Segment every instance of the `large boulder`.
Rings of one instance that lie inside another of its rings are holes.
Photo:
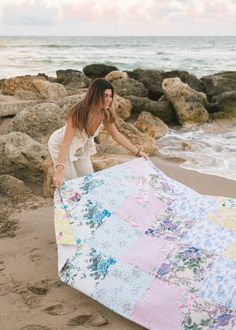
[[[139,116],[135,124],[135,128],[136,126],[140,131],[149,135],[155,139],[158,139],[162,137],[167,133],[169,129],[168,127],[162,120],[148,112],[142,112]]]
[[[49,102],[56,101],[67,96],[67,92],[63,85],[62,85],[58,83],[51,83],[51,82],[38,79],[33,81],[33,85],[44,99],[45,99]]]
[[[179,123],[184,126],[187,127],[195,126],[203,123],[207,121],[209,117],[209,115],[205,107],[207,104],[207,98],[205,94],[201,92],[197,92],[186,84],[181,81],[180,78],[168,78],[163,81],[162,87],[167,97],[171,103],[175,110],[178,118]]]
[[[203,76],[200,80],[205,84],[206,94],[209,96],[210,100],[212,96],[215,96],[221,94],[225,92],[236,91],[236,71],[228,71],[230,72],[226,72],[218,73],[213,75]]]
[[[175,70],[166,72],[162,70],[150,69],[136,69],[132,71],[128,71],[129,77],[133,78],[143,83],[143,84],[148,90],[148,97],[153,100],[158,100],[163,94],[162,85],[163,79],[170,78],[179,77],[183,82],[188,84],[192,88],[198,91],[204,91],[204,85],[195,75],[191,74],[186,71]]]
[[[29,106],[33,106],[37,104],[37,102],[35,101],[31,101],[15,100],[11,100],[13,101],[0,102],[0,117],[13,116],[19,113]]]
[[[107,139],[106,143],[101,143],[96,145],[97,155],[106,154],[110,154],[127,155],[128,153],[128,152],[124,147],[120,146],[116,146],[108,142],[108,140]]]
[[[43,170],[42,165],[44,160],[49,157],[47,146],[43,145],[24,133],[18,132],[12,132],[5,135],[0,136],[0,175],[8,174],[16,177],[20,179],[32,182],[41,183],[43,180]]]
[[[124,121],[121,118],[117,118],[116,122],[116,126],[119,131],[132,143],[138,148],[150,155],[156,154],[158,153],[158,149],[156,145],[155,139],[154,139],[148,135],[143,133],[140,131],[133,125]]]
[[[124,120],[126,120],[130,118],[131,117],[132,107],[131,102],[128,100],[116,94],[114,95],[113,104],[116,115],[120,117]]]
[[[92,79],[98,78],[102,78],[106,76],[106,75],[112,71],[116,70],[120,70],[117,67],[109,65],[103,64],[92,64],[85,66],[83,69],[84,74],[88,77]]]
[[[70,87],[71,88],[78,88],[76,89],[86,88],[88,87],[90,83],[90,79],[82,72],[77,70],[69,69],[65,70],[58,70],[56,71],[57,79],[56,77],[56,82],[63,84]]]
[[[65,111],[69,109],[69,108],[77,103],[85,96],[87,90],[81,89],[79,94],[71,95],[64,98],[60,100],[57,104]]]
[[[126,72],[115,70],[116,71],[112,71],[105,76],[105,80],[106,79],[112,83],[113,82],[118,79],[124,78],[128,78],[128,74]]]
[[[135,80],[136,79],[128,78],[120,78],[122,79],[115,80],[113,83],[114,88],[116,93],[120,96],[126,97],[124,96],[132,95],[136,96],[143,97],[147,96],[148,92],[147,90],[142,83]]]
[[[26,101],[27,100],[31,100],[31,101],[33,100],[41,102],[45,101],[44,97],[38,93],[25,90],[16,90],[15,95],[14,93],[14,97],[16,97],[18,99]]]
[[[127,71],[129,77],[134,79],[142,83],[148,91],[148,97],[153,100],[158,100],[163,94],[162,88],[161,86],[163,78],[162,77],[162,73],[164,73],[165,72],[161,70],[149,69],[139,69],[139,68],[132,71]],[[138,95],[136,96],[140,96],[142,95]]]
[[[194,75],[186,71],[176,70],[172,70],[174,71],[169,71],[165,72],[162,74],[163,78],[163,80],[167,78],[173,78],[177,77],[180,78],[181,81],[187,84],[193,89],[200,92],[204,92],[205,91],[205,87],[202,81],[199,79]]]
[[[26,108],[14,117],[12,121],[12,126],[11,131],[18,131],[24,133],[37,140],[41,142],[41,138],[45,136],[49,136],[52,132],[61,127],[65,124],[65,112],[57,105],[53,103],[44,103],[34,106]]]
[[[224,114],[224,116],[222,117],[236,118],[236,89],[235,91],[229,92],[225,92],[213,98],[214,103],[216,104],[220,113]]]
[[[10,197],[13,202],[20,202],[24,201],[30,197],[32,193],[32,191],[27,187],[25,185],[23,181],[16,178],[16,177],[9,175],[5,174],[7,175],[0,175],[0,193],[1,193],[9,197]]]
[[[2,93],[2,94],[9,95],[14,95],[17,90],[25,90],[30,91],[36,93],[38,92],[36,87],[33,85],[33,81],[39,79],[44,80],[48,80],[49,78],[44,74],[39,74],[35,76],[28,75],[24,76],[20,76],[7,79],[4,79],[4,80],[1,87]]]
[[[126,96],[127,99],[131,102],[132,106],[132,114],[139,114],[144,111],[149,112],[163,120],[165,123],[169,123],[176,122],[176,119],[177,120],[175,111],[166,96],[162,96],[158,101],[149,100],[151,99],[144,97],[130,96]]]

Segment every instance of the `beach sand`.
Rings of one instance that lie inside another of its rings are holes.
[[[57,272],[57,248],[54,235],[53,206],[39,208],[32,211],[24,211],[15,215],[18,221],[18,228],[15,237],[5,237],[0,239],[0,280],[1,322],[0,328],[6,330],[26,329],[30,330],[65,329],[95,329],[91,322],[105,323],[105,318],[108,323],[102,327],[106,329],[118,330],[135,329],[143,329],[143,328],[111,311],[83,294],[60,281]],[[181,168],[176,160],[170,161],[155,157],[150,159],[164,172],[171,177],[189,186],[203,194],[236,197],[236,182],[219,177],[207,175]]]

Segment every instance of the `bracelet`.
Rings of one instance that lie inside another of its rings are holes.
[[[140,153],[141,149],[138,149],[138,151],[135,156],[138,157]]]
[[[59,166],[62,166],[64,170],[65,167],[63,163],[58,162],[57,164],[56,162],[55,169]]]

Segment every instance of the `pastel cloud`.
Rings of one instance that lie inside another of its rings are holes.
[[[3,11],[2,18],[4,24],[9,25],[26,25],[30,26],[39,25],[50,25],[56,22],[56,17],[58,13],[57,8],[52,6],[48,6],[41,0],[34,0],[33,2],[23,1],[25,2],[7,4],[3,7]]]
[[[21,31],[27,32],[28,27],[32,26],[31,32],[39,35],[41,31],[46,34],[67,34],[86,33],[94,35],[117,34],[155,34],[155,30],[162,34],[191,34],[191,30],[195,35],[200,33],[207,34],[209,31],[217,33],[233,34],[236,17],[236,0],[37,0],[0,0],[0,33],[9,33]]]

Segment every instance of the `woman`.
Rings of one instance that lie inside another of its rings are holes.
[[[93,81],[88,90],[84,98],[70,109],[67,116],[67,124],[53,133],[50,137],[48,143],[49,151],[55,167],[55,174],[53,180],[55,186],[61,189],[62,181],[71,179],[93,173],[93,169],[90,157],[96,153],[94,138],[99,134],[102,124],[115,141],[139,157],[148,158],[147,154],[143,152],[132,144],[129,140],[118,131],[114,123],[115,119],[111,109],[114,94],[113,85],[104,78],[98,78]]]

